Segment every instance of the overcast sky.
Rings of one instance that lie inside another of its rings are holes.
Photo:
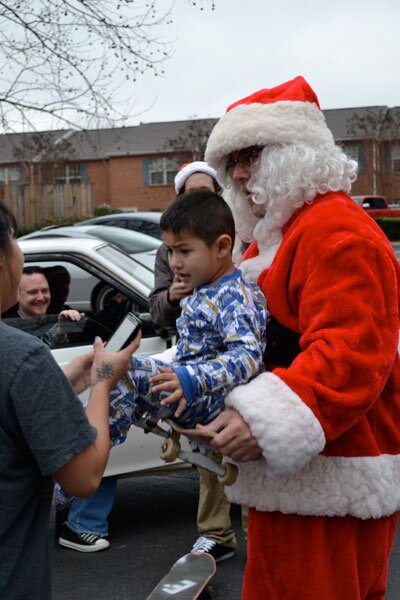
[[[174,55],[165,63],[165,76],[157,77],[146,74],[139,79],[132,90],[135,114],[128,124],[209,117],[219,117],[231,103],[259,89],[272,87],[299,75],[303,75],[318,94],[322,109],[379,105],[400,106],[400,0],[250,0],[215,0],[215,11],[210,11],[211,2],[203,0],[203,12],[197,7],[190,7],[185,0],[175,0],[174,22],[163,29],[165,39],[174,40]]]

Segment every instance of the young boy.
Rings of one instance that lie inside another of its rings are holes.
[[[248,381],[263,370],[263,359],[267,310],[264,296],[256,284],[246,282],[233,264],[231,256],[235,233],[233,216],[226,202],[215,193],[207,190],[195,190],[184,194],[163,213],[160,224],[171,267],[177,277],[194,289],[192,294],[181,301],[182,312],[177,321],[179,337],[174,360],[170,365],[150,357],[132,356],[130,369],[110,395],[110,433],[112,445],[123,442],[131,425],[136,423],[145,414],[152,420],[170,417],[186,427],[193,427],[198,423],[205,424],[215,418],[224,407],[224,397],[234,387]]]

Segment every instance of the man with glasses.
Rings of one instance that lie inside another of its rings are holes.
[[[226,401],[227,409],[206,428],[219,432],[213,443],[223,454],[240,463],[238,481],[226,491],[231,501],[249,505],[248,554],[243,591],[243,600],[314,600],[384,599],[389,556],[394,537],[400,501],[399,485],[400,477],[400,363],[397,351],[399,324],[399,266],[392,247],[377,225],[348,195],[358,167],[342,153],[327,126],[315,93],[302,76],[271,89],[264,89],[231,105],[210,134],[205,159],[216,169],[229,191],[226,198],[235,214],[238,236],[251,244],[239,265],[247,278],[257,281],[264,291],[272,317],[265,358],[267,371],[229,393]]]

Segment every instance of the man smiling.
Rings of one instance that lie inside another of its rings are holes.
[[[45,315],[49,306],[51,298],[49,286],[48,282],[43,271],[40,267],[24,267],[18,291],[18,314],[23,318],[35,316],[41,316]]]

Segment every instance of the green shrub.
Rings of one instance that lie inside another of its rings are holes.
[[[71,226],[78,222],[86,220],[95,216],[99,216],[123,212],[119,209],[115,209],[108,205],[104,204],[95,208],[92,214],[79,216],[63,217],[50,217],[33,223],[29,225],[20,225],[18,228],[18,235],[22,236],[41,229],[45,227],[50,227]]]
[[[101,216],[110,214],[114,214],[124,212],[121,210],[116,208],[112,208],[110,205],[106,204],[102,204],[94,209],[94,216]]]

